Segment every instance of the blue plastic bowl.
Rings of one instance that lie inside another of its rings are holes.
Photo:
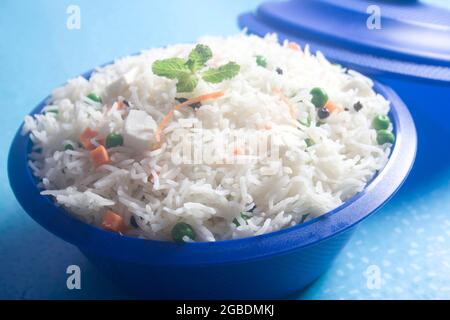
[[[207,299],[233,298],[238,299],[282,298],[301,290],[320,276],[330,265],[352,234],[356,225],[378,209],[393,196],[406,178],[413,164],[416,150],[416,130],[410,114],[405,105],[391,89],[376,82],[375,90],[392,102],[390,116],[393,122],[396,140],[386,167],[369,183],[365,189],[334,210],[309,222],[265,235],[235,240],[178,244],[167,242],[147,240],[118,235],[81,222],[56,205],[50,197],[40,195],[36,180],[27,164],[27,159],[32,143],[28,136],[22,136],[19,129],[11,146],[8,162],[8,172],[11,186],[20,204],[31,217],[50,232],[79,248],[102,272],[110,276],[112,280],[140,298],[166,299],[170,298]],[[45,100],[30,113],[39,113],[45,105]]]

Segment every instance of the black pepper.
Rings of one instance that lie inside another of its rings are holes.
[[[359,101],[355,103],[353,107],[355,111],[359,112],[363,107],[363,106],[360,101]]]
[[[330,114],[328,110],[327,109],[323,107],[318,110],[317,114],[319,118],[319,119],[323,119],[327,118]]]
[[[194,110],[198,109],[202,106],[201,102],[197,102],[197,103],[190,104],[189,106],[193,108]],[[189,100],[185,98],[175,98],[175,101],[176,99],[179,103],[183,103]]]
[[[138,228],[138,225],[134,216],[131,216],[130,221],[130,225],[134,227],[134,228]]]

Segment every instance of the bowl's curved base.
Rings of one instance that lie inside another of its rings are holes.
[[[276,256],[261,260],[230,264],[176,267],[170,266],[163,267],[152,265],[152,261],[145,265],[110,259],[94,253],[81,249],[88,259],[114,282],[139,299],[282,299],[294,294],[305,288],[325,272],[337,255],[348,241],[354,229],[351,229],[339,235],[320,242],[316,245],[298,249],[282,256]]]

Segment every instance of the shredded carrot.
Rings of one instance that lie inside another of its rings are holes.
[[[118,214],[110,210],[107,210],[105,214],[103,215],[101,224],[104,229],[109,231],[116,232],[123,232],[125,229],[125,224],[123,218]]]
[[[90,129],[91,128],[86,128],[83,132],[80,137],[80,141],[84,148],[88,150],[92,150],[96,148],[96,147],[93,143],[92,145],[91,139],[95,138],[98,134],[98,132]]]
[[[273,129],[273,125],[272,124],[268,122],[269,123],[262,124],[258,124],[257,127],[259,130],[269,130]]]
[[[158,146],[161,140],[161,133],[164,128],[171,120],[174,114],[174,109],[164,116],[157,129],[156,132],[155,137],[156,135],[156,141],[158,142]]]
[[[173,117],[174,113],[175,110],[179,110],[184,107],[200,102],[208,100],[217,99],[223,96],[225,92],[219,91],[215,92],[214,92],[196,97],[190,99],[174,107],[174,109],[164,116],[157,129],[155,135],[157,142],[159,143],[161,139],[161,133],[165,126],[170,122]]]
[[[117,101],[117,109],[120,110],[124,109],[125,107],[125,103],[122,101]]]
[[[214,92],[203,95],[196,97],[190,99],[180,104],[175,107],[175,110],[178,110],[186,106],[200,102],[201,102],[209,100],[217,99],[223,96],[225,92],[219,91],[215,92]]]
[[[300,45],[294,42],[289,42],[288,44],[288,48],[299,51],[301,51],[301,49]]]
[[[277,88],[273,90],[276,94],[278,94],[282,101],[288,106],[290,115],[291,116],[294,121],[295,119],[296,121],[297,117],[294,107],[288,98],[284,95],[280,89]]]
[[[103,145],[104,147],[105,143],[105,138],[96,138],[96,140],[99,145]]]
[[[340,112],[341,110],[341,108],[339,107],[334,103],[330,100],[329,99],[325,105],[325,108],[331,113],[337,111],[335,112]]]
[[[95,166],[97,167],[101,165],[109,163],[110,160],[109,157],[107,149],[102,145],[98,146],[98,147],[91,151],[90,155],[91,157],[91,159]]]
[[[233,153],[234,156],[243,155],[244,153],[243,149],[239,147],[235,147],[237,148],[234,148]]]
[[[154,183],[154,178],[153,174],[150,174],[148,177],[147,181],[151,183]],[[159,176],[159,173],[158,175],[159,172],[157,172],[156,175]]]
[[[105,112],[104,113],[108,112],[113,108],[115,104],[117,105],[116,109],[120,111],[121,110],[125,109],[126,108],[126,104],[122,101],[118,101],[112,105],[107,107]]]

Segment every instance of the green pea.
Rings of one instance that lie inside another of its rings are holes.
[[[372,127],[377,130],[383,130],[388,129],[388,128],[390,124],[390,120],[388,116],[384,115],[379,115],[375,116],[372,122]]]
[[[256,56],[256,61],[257,65],[265,68],[267,66],[267,62],[266,60],[263,56],[259,55]]]
[[[310,93],[312,96],[312,97],[311,101],[316,108],[320,108],[324,107],[328,100],[328,96],[325,91],[320,88],[316,87],[311,90]]]
[[[86,96],[91,100],[95,102],[102,103],[102,98],[100,96],[93,92],[92,92]]]
[[[377,141],[379,145],[382,145],[386,143],[390,143],[393,144],[395,140],[395,137],[393,133],[383,129],[377,131]]]
[[[106,138],[105,144],[106,148],[110,148],[119,146],[123,145],[123,137],[121,134],[115,133],[110,133]]]
[[[172,239],[176,242],[184,242],[184,238],[185,236],[193,240],[195,240],[196,236],[196,234],[194,230],[190,225],[186,223],[181,222],[176,224],[173,228],[171,233],[172,237]]]
[[[243,212],[241,212],[240,215],[243,220],[246,221],[252,217],[248,215]],[[233,222],[238,228],[240,225],[240,224],[237,218],[235,218],[234,217]]]
[[[70,150],[74,150],[74,148],[72,144],[66,144],[64,147],[64,149],[65,151]]]
[[[304,140],[306,141],[305,142],[308,148],[309,147],[310,147],[315,144],[314,140],[310,139],[312,138],[308,138]]]

